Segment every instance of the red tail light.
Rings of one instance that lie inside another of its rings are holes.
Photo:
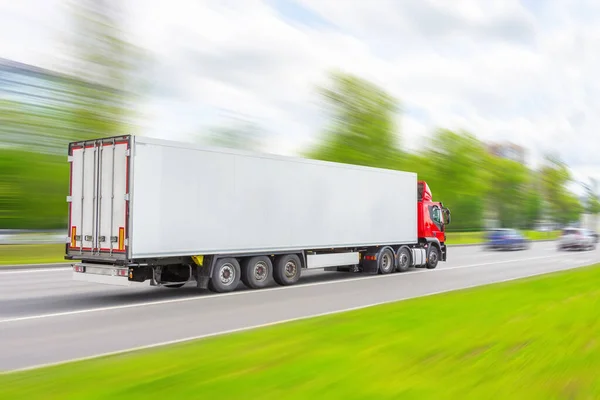
[[[83,273],[85,272],[85,267],[82,265],[77,265],[77,264],[73,266],[73,270],[74,272]]]

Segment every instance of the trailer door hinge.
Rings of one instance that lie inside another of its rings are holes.
[[[73,201],[72,196],[68,195],[70,196],[66,196],[66,201],[67,203],[71,203]]]
[[[129,201],[130,199],[130,197],[129,193],[127,193],[124,195],[124,199],[125,201]]]
[[[74,161],[74,157],[70,155],[67,157],[67,161],[70,163]]]
[[[130,149],[127,149],[126,151],[126,155],[128,158],[131,154],[131,153]]]

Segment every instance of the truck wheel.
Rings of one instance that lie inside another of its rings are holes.
[[[388,274],[394,271],[395,265],[395,259],[394,254],[392,250],[388,248],[386,248],[379,253],[378,258],[378,272],[381,274]]]
[[[249,288],[256,289],[265,287],[267,285],[272,274],[273,266],[270,258],[265,256],[258,256],[249,258],[243,261],[241,272],[242,270],[241,278],[242,282]]]
[[[294,254],[290,254],[277,257],[273,271],[273,277],[276,283],[283,286],[291,285],[295,283],[299,280],[301,272],[301,262],[298,256]]]
[[[428,253],[427,260],[426,268],[429,269],[434,269],[436,268],[439,261],[439,251],[437,247],[433,245],[430,245]]]
[[[398,272],[406,272],[410,268],[411,262],[411,254],[410,250],[406,247],[403,247],[399,249],[398,253],[397,264],[396,268]]]
[[[212,274],[210,289],[217,293],[230,292],[236,289],[240,281],[241,275],[241,269],[238,261],[234,258],[224,258],[217,260]]]

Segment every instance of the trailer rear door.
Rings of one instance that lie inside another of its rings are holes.
[[[67,246],[67,254],[77,259],[93,258],[126,258],[127,248],[129,209],[129,175],[131,136],[119,137],[82,142],[77,142],[69,144],[70,180],[70,193],[68,197],[69,209],[69,236]]]

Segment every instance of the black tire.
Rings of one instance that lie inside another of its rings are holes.
[[[395,260],[394,253],[391,249],[388,248],[381,250],[377,258],[378,274],[388,274],[393,272],[395,268]]]
[[[439,260],[440,253],[438,248],[434,245],[430,245],[428,251],[426,268],[429,269],[434,269],[437,267]]]
[[[209,289],[218,293],[230,292],[236,289],[241,279],[241,268],[236,258],[223,258],[218,260],[215,264],[211,278],[211,284],[209,285]]]
[[[282,286],[288,286],[294,284],[299,280],[301,273],[301,260],[296,254],[288,254],[277,257],[273,269],[273,277],[276,283]]]
[[[410,249],[406,247],[401,247],[398,251],[397,255],[396,268],[397,272],[404,272],[408,271],[411,265],[412,255]]]
[[[241,275],[241,280],[247,288],[257,289],[267,286],[272,275],[273,266],[270,258],[265,256],[256,256],[244,260],[242,264]]]
[[[180,288],[184,286],[186,284],[184,283],[179,283],[177,284],[171,284],[163,285],[164,287],[171,288]]]

